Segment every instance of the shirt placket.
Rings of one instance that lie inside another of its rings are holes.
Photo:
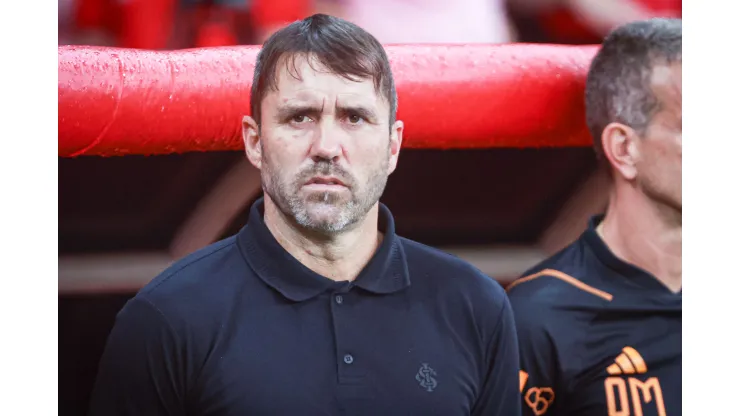
[[[342,407],[350,406],[354,399],[369,398],[369,392],[366,381],[367,372],[366,361],[357,347],[360,340],[352,339],[351,334],[357,334],[356,330],[352,330],[351,326],[362,325],[353,317],[352,299],[358,294],[352,291],[353,285],[349,283],[334,291],[330,297],[332,318],[334,323],[335,356],[337,368],[337,381],[338,385],[337,396]]]

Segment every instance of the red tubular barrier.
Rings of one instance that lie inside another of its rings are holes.
[[[140,154],[144,155],[242,149],[241,120],[249,111],[249,93],[258,46],[246,46],[161,52],[108,48],[59,46],[59,156]],[[412,148],[461,148],[587,146],[591,144],[584,120],[583,93],[588,66],[597,46],[512,45],[409,45],[387,46],[399,96],[399,118],[405,122],[404,146]]]

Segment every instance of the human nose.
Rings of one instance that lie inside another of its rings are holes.
[[[322,122],[319,126],[317,133],[314,137],[311,150],[311,156],[315,161],[322,160],[328,160],[336,162],[342,154],[342,139],[343,133],[329,117]]]

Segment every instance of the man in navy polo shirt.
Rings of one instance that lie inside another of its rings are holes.
[[[91,406],[93,415],[514,415],[520,412],[518,388],[518,348],[511,309],[502,287],[462,260],[395,235],[391,211],[378,202],[388,178],[396,166],[402,141],[403,123],[396,120],[396,93],[388,59],[379,41],[357,26],[337,18],[317,14],[286,27],[268,39],[258,57],[251,94],[251,116],[244,119],[244,138],[247,157],[261,172],[264,197],[253,205],[247,225],[238,234],[180,260],[140,291],[119,313],[101,361]]]

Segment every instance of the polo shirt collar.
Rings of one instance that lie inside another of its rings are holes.
[[[260,198],[251,207],[248,223],[238,232],[237,239],[239,248],[248,263],[260,279],[287,298],[294,301],[305,301],[326,291],[346,291],[355,286],[375,294],[386,294],[400,291],[411,284],[405,255],[400,239],[395,233],[394,221],[390,210],[381,203],[379,207],[379,228],[383,230],[384,240],[369,262],[353,282],[336,282],[312,271],[297,260],[280,245],[264,223],[264,199]]]
[[[677,295],[672,292],[650,273],[640,267],[624,261],[615,255],[603,240],[596,230],[605,217],[604,213],[590,217],[587,230],[583,234],[586,244],[590,247],[601,263],[609,268],[628,281],[644,288],[672,295]],[[681,296],[681,292],[678,292],[677,296]]]

